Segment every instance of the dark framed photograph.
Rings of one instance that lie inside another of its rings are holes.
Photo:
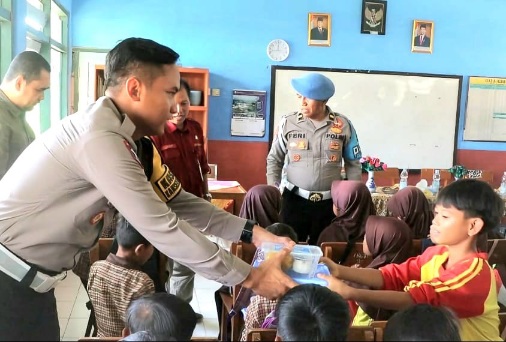
[[[361,32],[362,33],[368,34],[385,35],[386,27],[387,1],[379,0],[363,0],[362,5]]]
[[[413,52],[428,53],[432,53],[433,48],[434,32],[434,22],[426,20],[414,20],[413,23],[412,39],[411,50]]]
[[[330,46],[331,34],[331,15],[327,13],[309,13],[308,18],[308,45],[313,46]]]

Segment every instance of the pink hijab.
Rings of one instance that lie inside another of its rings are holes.
[[[337,180],[332,183],[331,190],[332,199],[334,204],[339,210],[338,214],[331,224],[323,230],[319,237],[317,244],[319,245],[323,242],[338,242],[359,241],[363,238],[365,231],[365,224],[369,215],[375,215],[375,208],[370,193],[365,184],[359,181],[345,180]]]
[[[390,198],[387,204],[387,209],[393,216],[398,217],[405,221],[412,230],[414,239],[422,239],[427,237],[429,233],[431,223],[433,219],[433,211],[429,202],[422,191],[416,187],[409,186],[397,192],[397,193]]]

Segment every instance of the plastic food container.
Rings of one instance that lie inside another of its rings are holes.
[[[323,254],[321,250],[318,246],[308,245],[295,245],[291,253],[293,260],[286,272],[295,279],[298,278],[314,278],[318,267],[318,263],[320,258]],[[278,252],[283,249],[283,245],[275,243],[265,242],[261,246],[257,252],[256,259],[258,265],[264,260],[268,259],[271,254]]]

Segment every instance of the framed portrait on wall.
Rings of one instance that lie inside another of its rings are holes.
[[[331,15],[327,13],[309,13],[308,18],[308,45],[313,46],[330,46],[331,36]]]
[[[362,4],[361,27],[361,33],[370,34],[385,35],[386,27],[387,1],[379,0],[363,0]]]
[[[434,35],[434,22],[426,20],[414,20],[413,23],[412,37],[411,46],[411,52],[432,53],[433,49]]]

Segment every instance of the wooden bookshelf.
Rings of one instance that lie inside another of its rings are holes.
[[[190,108],[189,117],[199,122],[202,127],[203,131],[206,148],[207,152],[208,118],[209,76],[209,70],[204,68],[179,67],[181,78],[184,78],[189,83],[191,90],[198,90],[202,91],[202,105],[198,106],[191,106]],[[104,65],[95,65],[95,73],[94,77],[95,81],[95,100],[104,95],[105,87]]]
[[[105,92],[105,80],[104,69],[104,65],[95,65],[95,83],[94,81],[95,87],[95,99],[96,101],[99,97],[104,96]]]
[[[205,143],[207,151],[208,120],[209,82],[209,70],[204,68],[197,68],[179,67],[181,78],[185,79],[189,84],[192,90],[198,90],[202,91],[202,106],[191,106],[190,108],[189,117],[199,122],[203,130]]]

